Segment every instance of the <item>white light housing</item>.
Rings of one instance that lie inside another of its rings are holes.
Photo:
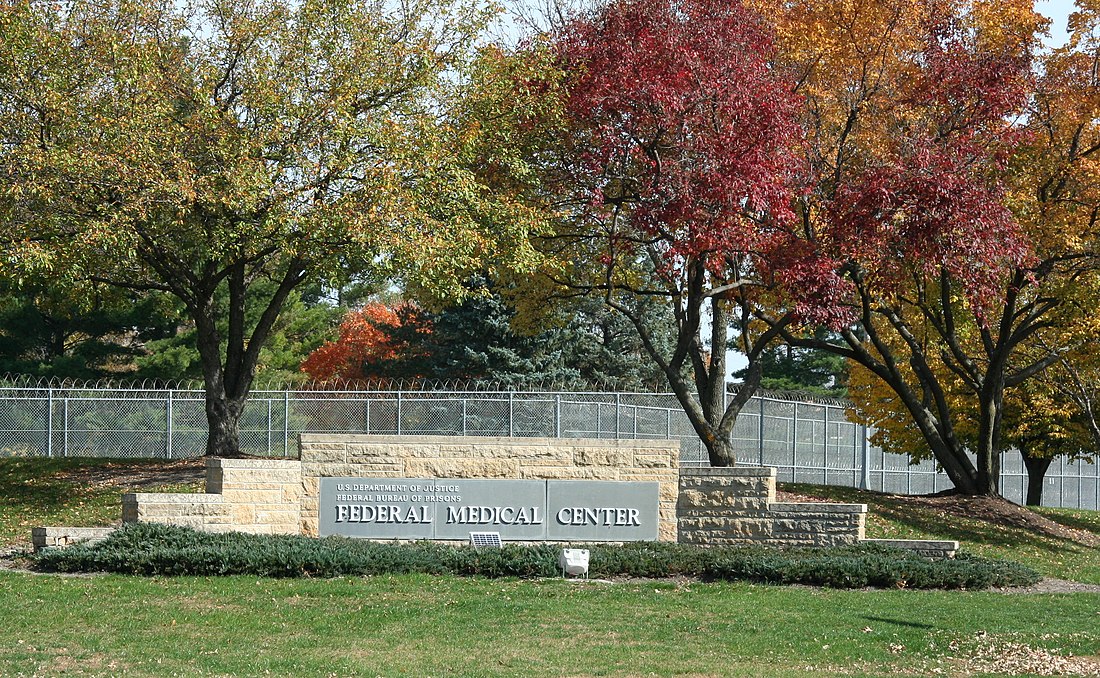
[[[559,565],[563,571],[563,575],[583,576],[587,577],[589,568],[589,551],[582,549],[563,549],[559,559]]]

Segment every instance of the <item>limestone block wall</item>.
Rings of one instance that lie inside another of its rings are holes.
[[[206,494],[137,493],[124,494],[122,498],[123,522],[152,522],[183,526],[210,532],[236,531],[263,534],[298,534],[302,493],[301,464],[295,460],[239,459],[208,459],[206,467]]]
[[[32,532],[32,543],[36,552],[46,548],[63,548],[78,544],[84,544],[91,545],[106,538],[116,528],[110,527],[33,527]]]
[[[425,436],[389,436],[342,434],[301,434],[300,454],[303,489],[301,517],[301,534],[318,535],[319,478],[325,477],[426,478],[649,481],[659,483],[658,540],[677,541],[677,520],[676,507],[679,477],[679,442],[667,440],[622,440]]]
[[[863,539],[867,507],[863,504],[776,503],[775,486],[776,470],[769,467],[733,467],[729,468],[685,468],[680,470],[678,512],[679,540],[684,543],[715,545],[735,545],[762,544],[784,546],[830,546],[854,544]]]

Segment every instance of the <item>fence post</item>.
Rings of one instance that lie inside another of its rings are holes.
[[[290,411],[289,398],[289,390],[284,390],[284,425],[283,429],[284,449],[284,457],[289,457],[289,415]]]
[[[824,410],[824,443],[823,466],[823,484],[828,485],[827,475],[828,471],[828,464],[829,458],[828,454],[829,432],[829,414],[830,406],[825,403]]]
[[[467,399],[462,397],[461,417],[462,421],[461,424],[461,428],[462,436],[467,436]]]
[[[555,395],[555,438],[561,438],[561,393]]]
[[[865,490],[870,490],[870,452],[869,431],[867,425],[860,425],[862,436],[862,465],[860,483],[860,489]]]
[[[508,437],[514,437],[514,392],[509,390],[508,407]]]
[[[65,397],[63,400],[63,443],[61,457],[68,457],[69,420],[69,398]]]
[[[165,451],[166,459],[172,459],[173,451],[173,442],[172,438],[173,434],[173,393],[170,389],[167,393],[166,402],[166,447]]]
[[[50,387],[47,394],[46,432],[46,449],[48,458],[53,456],[53,389]]]
[[[402,433],[403,401],[402,396],[402,390],[397,392],[396,417],[396,434],[400,436]]]
[[[797,482],[797,474],[796,470],[798,467],[797,448],[798,434],[798,413],[799,409],[797,400],[793,404],[793,410],[791,432],[791,482]]]
[[[671,427],[672,409],[666,409],[666,440],[671,439]]]
[[[266,400],[267,408],[267,452],[268,456],[271,456],[272,452],[272,401],[269,396]]]
[[[765,459],[765,399],[761,397],[757,397],[759,410],[758,417],[759,456],[759,465],[764,467]]]
[[[621,394],[617,393],[615,395],[615,433],[614,438],[617,439],[620,437],[621,403]]]
[[[998,465],[997,491],[1001,496],[1005,496],[1005,485],[1006,475],[1005,462],[1006,452],[1002,450],[999,454]],[[1022,495],[1026,500],[1026,484],[1022,483]],[[1078,497],[1080,497],[1080,482],[1078,488]]]

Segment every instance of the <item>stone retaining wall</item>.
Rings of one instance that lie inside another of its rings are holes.
[[[210,532],[236,531],[260,534],[298,534],[302,491],[301,462],[294,460],[238,459],[208,459],[206,466],[206,494],[163,493],[140,493],[124,494],[122,498],[122,522],[151,522],[189,527]]]
[[[658,540],[700,544],[755,544],[823,546],[854,544],[863,538],[866,505],[775,502],[775,469],[758,467],[710,468],[679,468],[679,444],[675,441],[472,437],[303,434],[300,439],[300,460],[208,459],[206,494],[164,494],[140,493],[123,495],[123,522],[146,521],[186,526],[210,532],[238,531],[256,533],[317,535],[321,477],[380,478],[648,481],[659,483]]]
[[[679,540],[683,543],[718,545],[735,545],[758,544],[790,546],[833,546],[854,544],[863,539],[867,507],[863,504],[797,503],[777,503],[775,494],[776,470],[769,467],[734,467],[730,468],[685,468],[680,471],[678,510]]]
[[[114,527],[33,527],[32,532],[32,543],[35,551],[39,551],[45,548],[63,548],[79,544],[93,544],[104,539],[114,531]]]
[[[679,473],[679,442],[667,440],[616,440],[481,437],[302,434],[300,440],[301,471],[303,482],[301,534],[318,535],[319,479],[323,477],[428,478],[552,480],[650,481],[659,483],[658,540],[677,541],[676,505]]]

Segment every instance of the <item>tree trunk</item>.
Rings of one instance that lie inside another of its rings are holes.
[[[198,348],[201,360],[206,394],[206,412],[209,429],[206,456],[240,457],[239,421],[248,398],[257,368],[261,348],[267,341],[290,292],[305,279],[305,265],[299,260],[294,260],[288,267],[276,292],[271,296],[250,335],[247,331],[246,301],[250,283],[243,262],[232,265],[225,279],[228,289],[228,327],[225,334],[224,361],[222,353],[222,337],[217,326],[219,312],[214,299],[216,284],[207,285],[197,290],[188,306],[196,325]]]
[[[977,448],[975,452],[977,458],[976,471],[977,494],[993,496],[999,496],[1000,467],[1000,440],[1002,424],[1004,391],[1005,389],[1003,360],[993,360],[987,369],[981,388],[976,394],[978,398],[979,414]]]
[[[962,494],[970,495],[983,494],[979,490],[977,470],[971,462],[965,450],[929,409],[921,404],[916,395],[909,391],[907,385],[899,381],[890,385],[906,406],[922,434],[933,455],[947,474],[955,487]]]
[[[710,420],[704,408],[689,389],[684,378],[673,373],[666,373],[669,383],[694,430],[707,450],[710,465],[714,467],[728,467],[736,465],[736,458],[730,438],[720,432],[719,422]]]
[[[1028,482],[1025,503],[1029,506],[1041,506],[1045,478],[1046,474],[1053,460],[1053,457],[1033,457],[1026,449],[1020,451],[1028,476]]]
[[[242,456],[239,439],[239,422],[247,397],[247,390],[242,394],[226,383],[226,368],[222,362],[221,338],[215,323],[216,313],[212,299],[208,301],[196,314],[197,343],[203,371],[205,390],[205,410],[208,428],[205,456],[233,458]]]
[[[709,440],[703,441],[707,448],[709,460],[712,467],[731,467],[736,466],[736,456],[734,447],[731,440],[727,437],[719,436],[714,436]]]
[[[243,456],[240,449],[239,438],[239,428],[240,416],[243,409],[243,403],[235,403],[226,398],[207,390],[205,406],[208,425],[208,435],[205,455],[212,457],[237,458]]]

